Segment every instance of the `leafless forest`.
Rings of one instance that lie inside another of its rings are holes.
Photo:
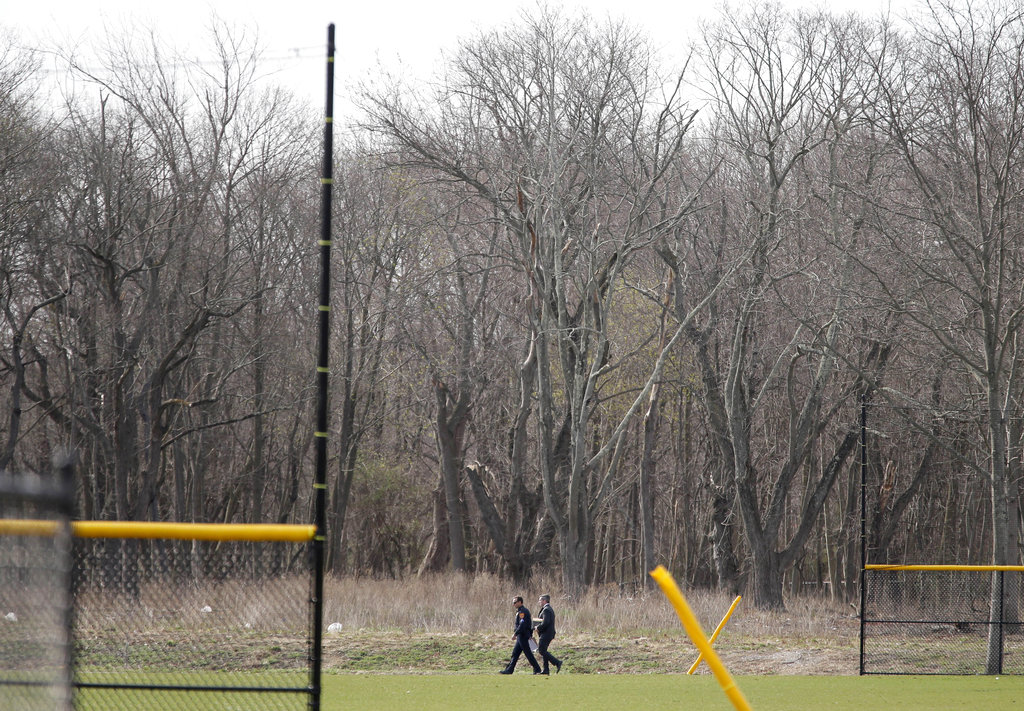
[[[335,126],[328,566],[334,575],[398,578],[443,570],[490,573],[522,584],[532,575],[558,576],[569,593],[612,583],[633,590],[662,562],[686,585],[751,593],[759,608],[780,607],[793,592],[856,599],[863,495],[868,562],[1018,563],[1024,410],[1024,5],[936,1],[920,7],[912,21],[747,6],[687,33],[680,62],[664,60],[631,24],[539,7],[512,24],[463,38],[431,82],[376,76],[354,96],[359,118]],[[211,33],[203,63],[179,57],[158,35],[123,36],[98,49],[99,64],[63,57],[81,89],[61,99],[42,89],[42,59],[0,22],[0,469],[46,471],[55,450],[70,446],[77,452],[81,518],[230,522],[308,522],[311,515],[322,112],[259,80],[260,54],[241,31],[226,24]],[[867,415],[866,486],[861,490],[861,403]]]

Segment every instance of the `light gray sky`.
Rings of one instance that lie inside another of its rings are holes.
[[[445,0],[425,1],[393,0],[260,2],[251,0],[175,0],[151,4],[136,0],[32,0],[16,3],[12,1],[0,16],[0,26],[13,27],[24,42],[43,48],[77,44],[96,46],[108,30],[116,34],[122,28],[152,26],[168,44],[185,48],[202,36],[213,12],[226,21],[256,29],[267,58],[262,69],[293,89],[298,96],[321,108],[324,102],[324,64],[327,24],[336,24],[336,90],[343,95],[346,86],[374,71],[380,61],[384,66],[426,76],[443,49],[451,49],[459,37],[508,22],[518,16],[523,8],[536,8],[536,0]],[[583,7],[595,17],[624,16],[648,32],[657,45],[673,46],[675,38],[692,31],[698,18],[714,16],[719,0],[697,3],[684,0],[549,0],[549,5],[571,9]],[[826,7],[838,13],[851,10],[876,15],[890,7],[895,15],[915,4],[915,0],[784,0],[785,5],[796,7]],[[744,7],[753,0],[731,0],[732,7]]]

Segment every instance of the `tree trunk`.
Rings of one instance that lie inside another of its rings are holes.
[[[1009,561],[1009,488],[1006,475],[1006,457],[1007,451],[1005,426],[999,401],[1000,385],[994,365],[990,371],[988,394],[988,426],[991,445],[991,485],[992,507],[993,565],[1007,565]],[[997,571],[992,577],[990,620],[986,661],[986,673],[992,675],[1000,673],[1003,646],[1002,641],[1003,587],[998,583],[1001,576]]]
[[[757,607],[763,609],[784,610],[783,587],[783,572],[779,555],[766,545],[751,548],[754,577],[754,600]]]
[[[653,588],[656,583],[647,573],[655,568],[654,507],[652,481],[656,468],[655,455],[660,420],[661,394],[660,383],[656,382],[651,389],[647,409],[643,421],[643,448],[640,461],[639,506],[642,578],[646,587]],[[673,281],[670,274],[666,280],[664,299],[659,329],[659,352],[665,349],[667,338],[667,320],[671,304]]]
[[[641,566],[646,587],[653,587],[654,581],[647,573],[655,568],[654,511],[654,500],[652,488],[652,480],[655,468],[654,457],[658,426],[659,411],[658,394],[659,390],[657,386],[652,392],[651,403],[644,420],[644,448],[641,460],[639,488],[639,510],[641,541]]]
[[[342,391],[342,409],[339,433],[339,448],[338,471],[332,497],[331,520],[327,561],[327,569],[332,572],[340,572],[343,558],[342,544],[348,503],[353,480],[357,454],[357,446],[355,428],[355,414],[357,399],[357,390],[354,380],[355,338],[353,309],[347,310]]]
[[[729,430],[729,415],[716,366],[711,356],[708,331],[692,327],[686,330],[686,335],[696,351],[696,356],[704,387],[704,402],[716,448],[718,463],[712,467],[710,484],[712,501],[711,518],[712,555],[718,580],[719,587],[735,595],[740,593],[740,577],[734,542],[735,468],[735,455],[733,442]],[[683,293],[682,274],[674,269],[677,295]],[[677,318],[684,307],[677,296]]]
[[[448,535],[448,520],[442,481],[433,492],[432,538],[426,554],[417,571],[418,577],[426,574],[442,572],[446,569],[450,554],[450,545]]]
[[[729,591],[733,595],[739,594],[741,587],[738,561],[736,557],[734,535],[734,504],[733,487],[729,485],[720,486],[712,482],[712,528],[711,532],[712,556],[718,581],[719,588]]]
[[[462,507],[460,477],[462,469],[462,437],[468,413],[462,402],[449,413],[450,395],[446,386],[435,379],[435,392],[437,400],[436,426],[440,453],[442,483],[447,511],[448,525],[448,537],[453,571],[462,572],[466,570],[463,505]],[[460,399],[466,396],[462,393]]]

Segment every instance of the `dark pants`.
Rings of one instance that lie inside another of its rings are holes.
[[[529,646],[529,637],[517,637],[513,650],[511,659],[505,670],[513,671],[521,653],[524,654],[527,660],[530,664],[535,672],[539,672],[540,668]]]
[[[553,636],[540,636],[538,644],[538,651],[544,662],[543,669],[545,672],[549,671],[549,663],[553,664],[557,667],[561,665],[560,661],[548,652],[548,647],[553,639]]]

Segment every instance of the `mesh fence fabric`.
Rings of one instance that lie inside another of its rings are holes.
[[[984,674],[988,672],[990,632],[995,634],[1001,674],[1024,674],[1024,627],[1020,619],[1019,572],[960,570],[865,570],[862,670],[866,674]],[[993,585],[1003,601],[995,618],[990,613]]]
[[[275,541],[233,541],[121,539],[76,539],[74,543],[75,656],[76,708],[89,709],[303,709],[308,705],[310,690],[310,544]]]
[[[65,711],[71,708],[70,657],[70,593],[69,589],[70,535],[66,518],[66,509],[69,497],[55,482],[46,482],[33,475],[14,476],[0,473],[0,519],[11,520],[31,519],[48,522],[54,525],[26,535],[0,534],[0,700],[0,707],[28,711]]]

